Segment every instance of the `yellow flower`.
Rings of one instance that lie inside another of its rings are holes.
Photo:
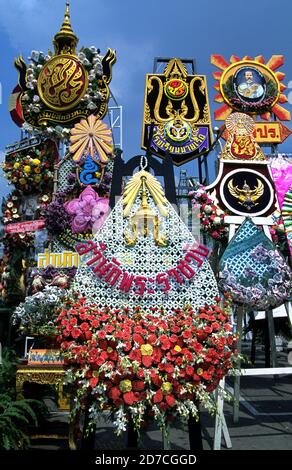
[[[113,352],[113,348],[109,347],[107,349],[107,353],[109,353]]]
[[[25,173],[30,173],[31,171],[31,167],[28,165],[26,165],[26,167],[25,165],[23,169]]]
[[[32,164],[36,166],[41,164],[41,161],[38,159],[33,159],[32,162]]]
[[[102,177],[101,176],[101,172],[95,172],[95,176],[98,178]]]
[[[34,176],[34,180],[37,184],[38,183],[40,182],[42,178],[41,179],[41,175],[36,175]]]
[[[197,375],[200,375],[204,372],[202,368],[198,368],[200,369],[197,369]]]
[[[175,351],[177,352],[181,352],[181,347],[178,345],[177,344],[174,348]]]
[[[27,182],[25,178],[21,178],[20,177],[19,182],[21,185],[25,185]]]
[[[163,393],[163,394],[167,394],[171,393],[172,389],[173,388],[171,383],[169,382],[164,382],[161,387],[161,389]]]
[[[34,172],[38,174],[39,173],[41,172],[41,169],[38,167],[34,169]]]
[[[132,384],[130,380],[125,380],[121,381],[121,382],[119,386],[120,390],[124,393],[129,392],[132,390]]]
[[[18,169],[20,167],[20,163],[18,162],[14,163],[14,164],[13,168],[16,169]]]
[[[151,356],[153,353],[153,347],[149,344],[143,344],[140,349],[142,356]]]

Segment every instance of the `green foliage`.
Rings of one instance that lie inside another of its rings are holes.
[[[12,349],[4,348],[2,354],[2,363],[0,366],[0,393],[5,392],[11,397],[15,398],[15,379],[16,369],[18,361],[16,354]]]
[[[235,97],[236,97],[236,95],[234,91],[233,80],[233,76],[232,76],[225,82],[227,83],[223,84],[223,90],[227,98],[230,100]]]
[[[25,448],[29,443],[29,439],[27,433],[27,428],[29,424],[37,424],[37,418],[36,413],[33,408],[39,408],[39,403],[35,400],[24,399],[20,400],[16,400],[16,370],[18,362],[15,351],[4,347],[2,357],[2,364],[0,364],[0,450],[16,450]]]
[[[37,417],[31,405],[36,401],[24,399],[16,401],[10,397],[8,393],[0,394],[0,450],[16,450],[25,448],[29,443],[29,439],[26,430],[28,424],[37,424]]]

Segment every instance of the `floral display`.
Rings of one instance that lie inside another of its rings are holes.
[[[289,189],[292,184],[292,161],[291,157],[289,158],[285,158],[280,154],[278,157],[272,160],[271,165],[271,169],[273,178],[275,185],[280,208],[282,208],[285,196]]]
[[[217,206],[215,202],[212,198],[205,190],[204,186],[197,183],[195,190],[191,191],[188,195],[192,198],[192,202],[194,209],[199,209],[200,211],[199,216],[201,224],[202,229],[211,236],[214,240],[221,240],[226,238],[228,234],[228,229],[224,223],[225,213],[219,208]]]
[[[66,301],[57,319],[61,348],[68,366],[67,380],[76,386],[75,414],[84,406],[90,405],[90,422],[94,423],[99,412],[105,409],[111,410],[114,414],[115,432],[119,434],[126,430],[127,420],[131,417],[137,432],[149,413],[157,420],[162,430],[165,430],[169,418],[176,415],[186,418],[190,416],[198,417],[199,402],[210,411],[215,411],[215,405],[210,394],[217,387],[221,378],[232,368],[235,360],[234,344],[236,339],[229,323],[229,314],[217,305],[203,307],[196,313],[189,307],[168,312],[154,308],[148,315],[137,308],[131,311],[127,308],[112,310],[94,305],[86,305],[86,298],[75,298]]]
[[[72,280],[76,273],[77,268],[74,267],[70,268],[55,268],[51,266],[44,269],[32,269],[30,273],[30,289],[33,294],[39,291],[41,291],[47,286],[55,286],[60,288],[65,289],[69,288]]]
[[[66,294],[66,291],[54,286],[46,286],[42,292],[38,292],[31,296],[26,297],[25,301],[18,306],[13,314],[12,319],[14,325],[18,325],[21,332],[32,335],[43,335],[55,333],[56,329],[54,322],[54,315],[57,308]]]
[[[103,225],[109,210],[109,200],[105,198],[100,198],[97,192],[89,185],[80,195],[78,199],[75,199],[64,204],[65,211],[72,217],[71,222],[71,226],[73,233],[80,233],[88,231],[96,232]]]
[[[62,193],[57,193],[54,201],[49,204],[45,212],[46,227],[50,233],[55,234],[59,234],[70,227],[70,217],[65,210],[64,205],[65,195]]]
[[[99,50],[93,46],[89,48],[84,48],[77,54],[80,61],[88,72],[88,77],[89,85],[86,93],[82,99],[81,104],[81,108],[94,111],[97,107],[97,103],[101,100],[102,96],[98,89],[99,89],[98,82],[103,73],[102,60]],[[32,51],[29,61],[26,76],[26,87],[27,89],[23,97],[23,106],[28,113],[33,116],[38,116],[40,112],[45,108],[38,93],[37,85],[39,75],[46,62],[53,58],[52,53],[45,54],[41,51]]]
[[[17,247],[20,248],[24,249],[35,246],[34,245],[35,237],[35,233],[33,232],[27,232],[23,233],[16,233],[6,234],[5,236],[4,243],[7,245],[8,242],[10,248],[12,249]]]
[[[30,194],[38,191],[47,190],[50,186],[52,187],[54,173],[55,153],[56,151],[55,144],[51,142],[46,142],[41,146],[33,147],[26,151],[19,151],[9,155],[6,159],[3,169],[6,174],[7,179],[19,190],[26,194]]]
[[[246,219],[245,223],[243,224],[229,244],[220,261],[220,287],[223,292],[229,292],[234,302],[244,304],[253,309],[264,310],[277,307],[290,298],[292,290],[292,272],[282,256],[270,240],[266,237],[264,233],[254,225],[250,219]]]

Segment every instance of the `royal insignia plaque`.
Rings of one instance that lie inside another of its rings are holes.
[[[275,196],[271,183],[264,175],[257,171],[248,169],[237,169],[227,173],[225,177],[222,180],[220,187],[220,197],[225,207],[233,214],[244,216],[259,216],[267,213],[273,204]]]
[[[210,150],[212,132],[206,78],[200,75],[189,75],[181,59],[171,59],[168,63],[163,74],[147,74],[146,81],[143,126],[142,149],[148,149],[154,154],[162,158],[172,158],[174,164],[178,166],[206,153]]]

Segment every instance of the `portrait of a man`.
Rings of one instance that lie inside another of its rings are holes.
[[[235,78],[235,85],[237,93],[240,97],[248,101],[250,100],[254,100],[256,101],[262,99],[265,93],[264,79],[262,75],[257,70],[249,69],[244,68],[238,71]]]

